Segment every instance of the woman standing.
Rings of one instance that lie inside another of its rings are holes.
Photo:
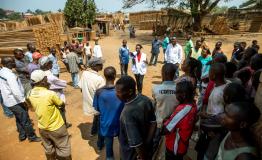
[[[134,73],[137,85],[137,89],[139,93],[142,93],[143,83],[144,76],[147,70],[147,66],[148,62],[147,63],[147,58],[146,54],[141,52],[142,47],[143,48],[141,44],[137,44],[136,47],[136,51],[132,53],[132,72]]]

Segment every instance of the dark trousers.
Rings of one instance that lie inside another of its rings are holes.
[[[114,155],[113,150],[113,145],[114,137],[104,137],[104,140],[106,148],[106,158],[109,159],[113,159]]]
[[[136,74],[135,73],[135,77],[137,85],[137,89],[139,93],[142,93],[143,83],[144,75]]]
[[[164,64],[166,62],[165,57],[165,55],[166,49],[163,49],[164,60]]]
[[[97,142],[97,146],[99,150],[103,150],[102,149],[104,145],[104,137],[99,133],[100,127],[100,116],[98,115],[94,115],[93,122],[91,130],[91,134],[94,135],[96,135],[97,133],[98,137]]]
[[[128,75],[128,64],[120,64],[121,74],[122,75]]]
[[[34,140],[36,137],[34,130],[32,126],[32,124],[27,111],[25,105],[21,103],[9,108],[15,116],[16,120],[17,129],[19,133],[19,139],[21,140],[26,138],[27,136],[29,140]]]
[[[169,149],[166,149],[165,158],[167,160],[183,160],[184,155],[179,155],[181,154],[174,155],[174,153],[173,152],[168,150]]]
[[[157,64],[158,56],[160,54],[156,53],[152,53],[150,61],[151,66],[152,64],[155,65]]]

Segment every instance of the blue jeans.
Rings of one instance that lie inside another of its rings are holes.
[[[0,95],[0,102],[2,106],[4,114],[6,117],[10,117],[15,116],[13,114],[8,107],[3,104],[3,99],[1,93]]]
[[[21,140],[26,138],[26,137],[30,140],[34,140],[36,137],[36,135],[32,126],[32,124],[27,111],[25,105],[21,103],[14,106],[10,107],[9,108],[15,116],[16,120],[17,129],[19,133],[19,139]]]
[[[79,79],[78,79],[79,77],[78,73],[71,73],[72,80],[73,84],[73,87],[77,87],[78,85]]]
[[[104,137],[105,144],[106,148],[106,160],[113,160],[114,155],[113,150],[113,145],[114,137]]]

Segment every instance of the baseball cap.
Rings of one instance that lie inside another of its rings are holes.
[[[43,55],[42,54],[38,52],[34,52],[32,56],[32,58],[36,60],[41,58]]]
[[[39,59],[39,63],[41,67],[42,66],[51,61],[51,59],[46,56],[43,56],[43,57]]]
[[[31,75],[31,80],[34,82],[32,83],[37,83],[43,80],[46,76],[45,72],[41,70],[36,70],[32,72]]]
[[[102,64],[105,62],[102,58],[98,58],[94,57],[95,58],[90,59],[89,64],[89,66],[94,66]]]

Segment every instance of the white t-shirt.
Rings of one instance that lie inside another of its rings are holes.
[[[91,51],[90,51],[92,47],[90,46],[86,46],[84,47],[85,49],[85,54],[87,55],[91,55]]]
[[[148,60],[147,59],[146,55],[145,53],[141,53],[141,56],[140,61],[138,61],[137,52],[133,52],[134,57],[133,57],[135,61],[135,64],[132,64],[132,72],[135,74],[145,75],[147,71],[147,65],[144,61]]]
[[[211,93],[209,97],[207,109],[207,113],[211,115],[217,115],[224,112],[225,103],[224,100],[223,96],[224,90],[227,85],[228,84],[231,82],[227,82],[226,84],[216,87],[215,86]]]
[[[177,64],[175,63],[181,64],[183,56],[183,50],[181,45],[177,44],[174,46],[173,44],[169,44],[167,47],[165,54],[165,59],[167,62],[168,63]]]
[[[93,100],[96,90],[104,86],[105,85],[105,81],[102,76],[100,76],[96,71],[90,70],[86,70],[88,71],[84,71],[80,79],[78,86],[82,89],[83,101],[83,110],[85,115],[92,115],[97,114],[97,111],[94,109],[93,104]]]
[[[102,58],[102,50],[100,45],[95,45],[94,48],[94,55],[93,56],[97,58]]]

